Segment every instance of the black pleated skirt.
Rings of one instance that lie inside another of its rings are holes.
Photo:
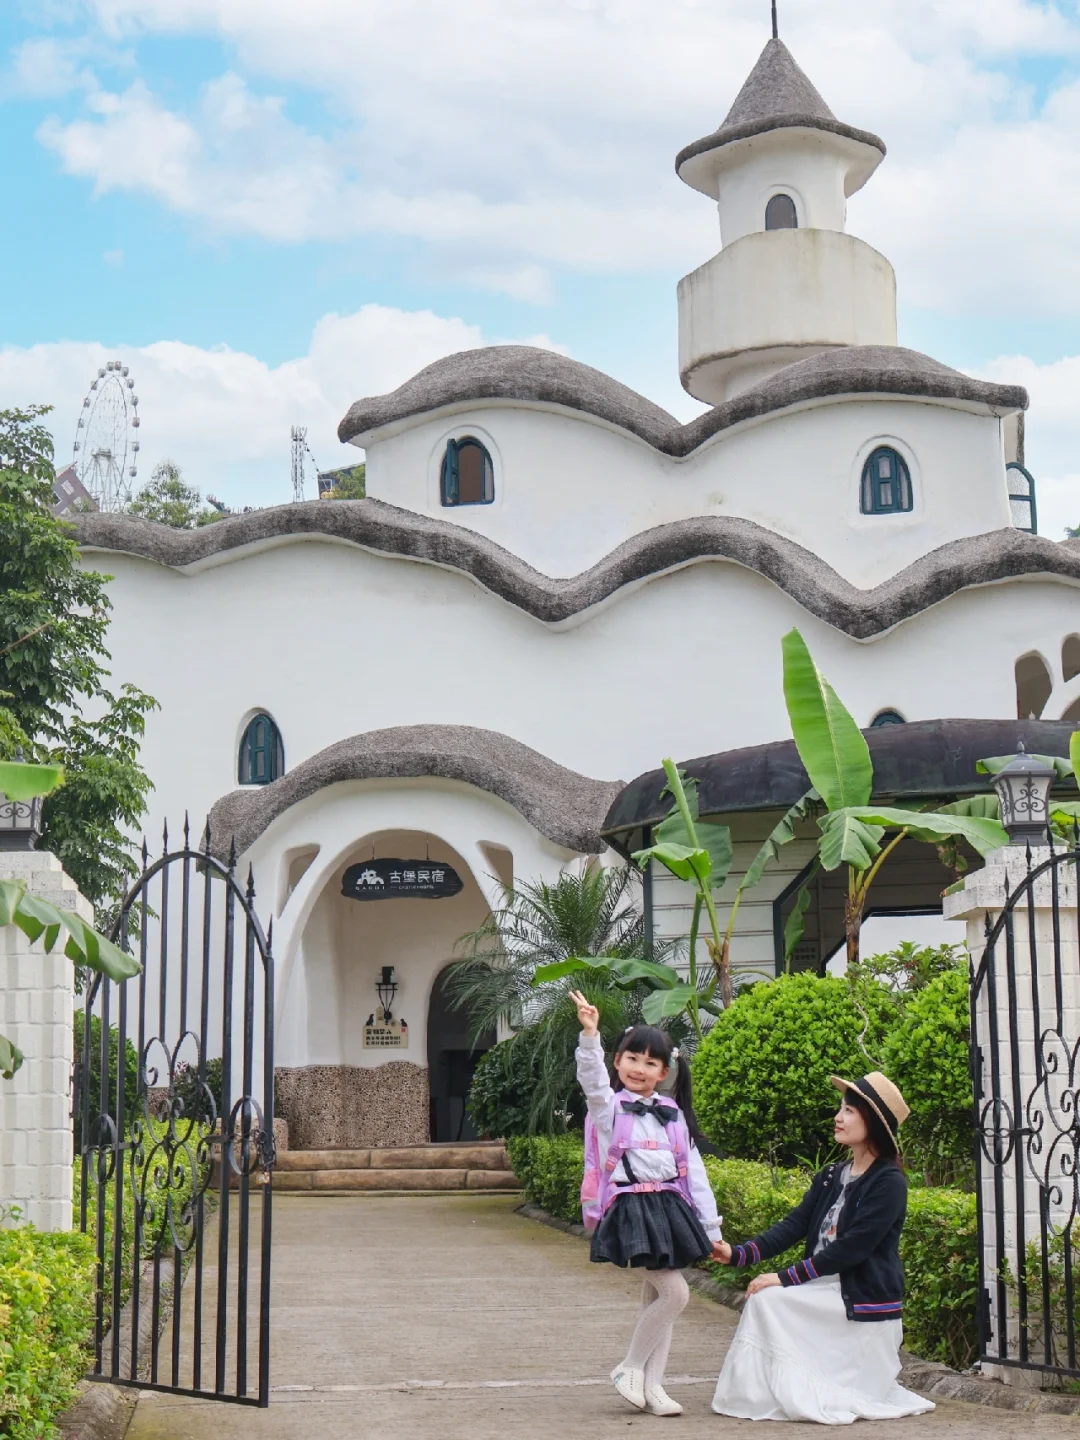
[[[680,1269],[707,1257],[711,1252],[711,1243],[696,1214],[679,1193],[672,1191],[620,1194],[609,1207],[592,1238],[590,1258],[592,1262],[650,1269]]]

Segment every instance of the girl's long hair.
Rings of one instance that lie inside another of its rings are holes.
[[[671,1039],[665,1032],[656,1027],[644,1024],[639,1024],[629,1028],[621,1037],[616,1048],[614,1059],[628,1051],[659,1060],[668,1068],[674,1063],[676,1068],[674,1085],[671,1096],[683,1115],[691,1141],[699,1145],[704,1139],[694,1113],[692,1101],[692,1082],[689,1060],[680,1056],[673,1061],[673,1047]]]

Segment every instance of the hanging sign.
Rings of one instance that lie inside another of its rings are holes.
[[[343,876],[342,895],[361,901],[395,898],[445,898],[458,894],[463,888],[463,881],[453,868],[441,862],[393,859],[374,859],[349,866]]]
[[[408,1026],[404,1020],[392,1019],[388,1021],[378,1021],[373,1014],[363,1028],[363,1048],[408,1048]]]

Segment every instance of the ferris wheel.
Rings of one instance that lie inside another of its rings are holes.
[[[101,511],[120,511],[131,499],[131,482],[136,478],[140,422],[135,384],[128,367],[116,359],[98,370],[83,401],[76,434],[73,463],[80,481]]]

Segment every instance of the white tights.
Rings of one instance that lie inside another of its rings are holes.
[[[662,1384],[676,1321],[688,1302],[690,1289],[680,1270],[649,1270],[645,1274],[642,1298],[642,1311],[633,1335],[625,1361],[626,1367],[644,1370],[646,1390]]]

